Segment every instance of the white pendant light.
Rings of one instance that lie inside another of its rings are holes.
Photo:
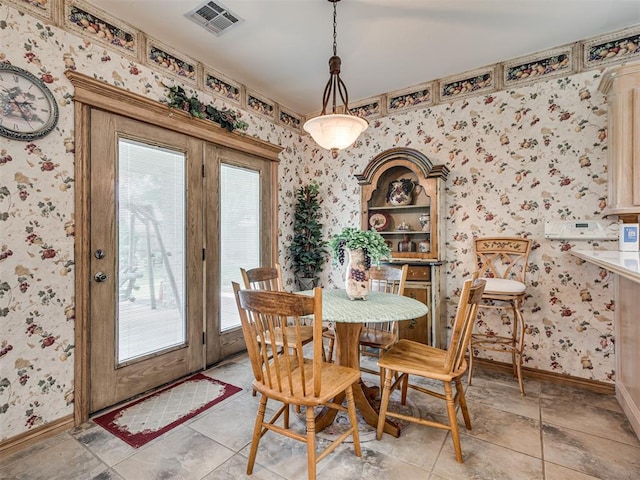
[[[317,144],[326,149],[330,150],[335,159],[338,150],[345,148],[353,144],[359,136],[368,126],[368,122],[364,119],[350,114],[348,106],[348,93],[345,85],[340,76],[341,58],[337,56],[336,27],[336,5],[339,0],[327,0],[333,4],[333,55],[329,60],[330,78],[325,87],[323,98],[323,106],[320,116],[308,120],[303,127],[312,137]],[[344,105],[344,114],[337,113],[337,98],[338,94]],[[332,108],[331,113],[327,115],[327,106],[332,99]]]

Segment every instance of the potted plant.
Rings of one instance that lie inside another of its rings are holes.
[[[307,290],[316,286],[318,282],[318,274],[322,271],[322,267],[326,260],[328,252],[326,248],[327,242],[322,239],[322,225],[319,221],[321,217],[319,199],[319,184],[315,181],[310,184],[301,187],[296,190],[296,199],[293,230],[294,232],[292,241],[288,248],[291,256],[293,269],[301,289]]]
[[[333,253],[334,262],[344,264],[346,252],[348,260],[345,282],[347,294],[350,299],[361,298],[365,300],[369,290],[369,268],[373,265],[379,266],[381,259],[390,258],[391,250],[382,237],[376,230],[361,230],[357,228],[346,227],[340,233],[333,236],[329,243],[330,248]]]

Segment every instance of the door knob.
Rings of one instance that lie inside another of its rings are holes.
[[[98,282],[103,282],[107,279],[107,275],[103,272],[97,272],[94,276],[95,281]]]
[[[100,259],[104,258],[106,254],[104,250],[100,249],[97,249],[94,253],[95,258]]]

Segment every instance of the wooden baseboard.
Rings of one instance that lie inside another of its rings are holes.
[[[595,393],[604,394],[615,395],[615,384],[588,379],[525,367],[522,367],[524,378],[535,379],[568,386],[585,389]],[[476,365],[487,369],[509,373],[513,371],[511,363],[500,362],[493,360],[478,358],[474,358],[474,370]]]
[[[74,419],[72,414],[23,433],[9,438],[0,443],[0,459],[38,442],[61,433],[68,430],[74,426]]]

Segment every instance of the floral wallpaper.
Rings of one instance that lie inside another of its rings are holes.
[[[74,144],[73,89],[64,74],[65,69],[76,70],[122,88],[159,100],[166,97],[167,92],[162,82],[173,85],[175,81],[89,40],[46,24],[38,18],[20,12],[5,2],[0,2],[0,60],[25,69],[42,79],[57,99],[60,112],[58,125],[50,135],[30,143],[1,138],[0,147],[0,400],[0,441],[73,413],[74,359]],[[251,113],[236,110],[249,125],[247,134],[284,147],[281,188],[283,192],[292,192],[304,175],[298,169],[304,162],[306,147],[299,134]],[[199,91],[199,98],[217,107],[238,108],[233,104],[223,105],[222,99]],[[285,194],[280,209],[291,209],[292,198]]]
[[[525,235],[535,240],[530,262],[528,298],[525,303],[526,337],[526,366],[606,382],[613,382],[613,288],[610,274],[592,265],[582,265],[566,252],[573,247],[617,248],[614,241],[591,245],[544,240],[544,220],[598,218],[606,203],[606,105],[597,88],[601,71],[591,71],[496,93],[471,96],[453,102],[376,119],[353,147],[340,153],[336,160],[306,137],[259,115],[201,90],[198,97],[217,106],[234,109],[249,125],[247,134],[281,146],[279,213],[280,261],[284,263],[287,285],[293,285],[286,247],[292,236],[294,188],[315,179],[320,183],[324,221],[327,237],[349,225],[359,225],[360,190],[355,177],[376,154],[393,147],[411,147],[423,152],[436,164],[446,164],[450,169],[446,192],[446,288],[451,308],[457,303],[456,291],[474,266],[470,239],[475,235]],[[169,80],[154,70],[86,38],[46,24],[42,20],[0,1],[0,60],[26,69],[44,79],[58,100],[60,119],[53,133],[33,143],[3,140],[0,146],[0,406],[1,441],[73,413],[74,313],[74,194],[73,91],[63,72],[69,68],[157,100],[167,95],[162,83]],[[322,280],[326,286],[341,285],[342,269],[327,262]],[[507,327],[493,322],[490,327],[500,331]],[[488,358],[508,361],[497,353]]]
[[[313,147],[306,174],[319,181],[325,201],[323,208],[325,223],[330,235],[347,225],[359,223],[359,188],[352,175],[362,172],[370,159],[384,150],[396,147],[414,148],[426,154],[434,164],[446,164],[451,171],[446,182],[446,289],[448,297],[448,317],[453,318],[460,284],[474,270],[473,236],[521,235],[533,239],[533,250],[529,260],[527,300],[524,305],[526,328],[525,366],[533,368],[606,382],[614,381],[613,285],[611,274],[594,266],[581,263],[566,252],[572,248],[617,249],[617,242],[568,242],[544,239],[544,221],[566,219],[599,219],[606,204],[606,106],[604,98],[597,90],[601,71],[592,71],[509,90],[473,97],[375,120],[352,148],[333,160],[323,151]],[[507,318],[487,318],[482,328],[500,334],[508,333]],[[334,268],[323,277],[326,284],[341,285],[340,270]],[[481,356],[505,362],[511,361],[507,354],[482,351]]]

